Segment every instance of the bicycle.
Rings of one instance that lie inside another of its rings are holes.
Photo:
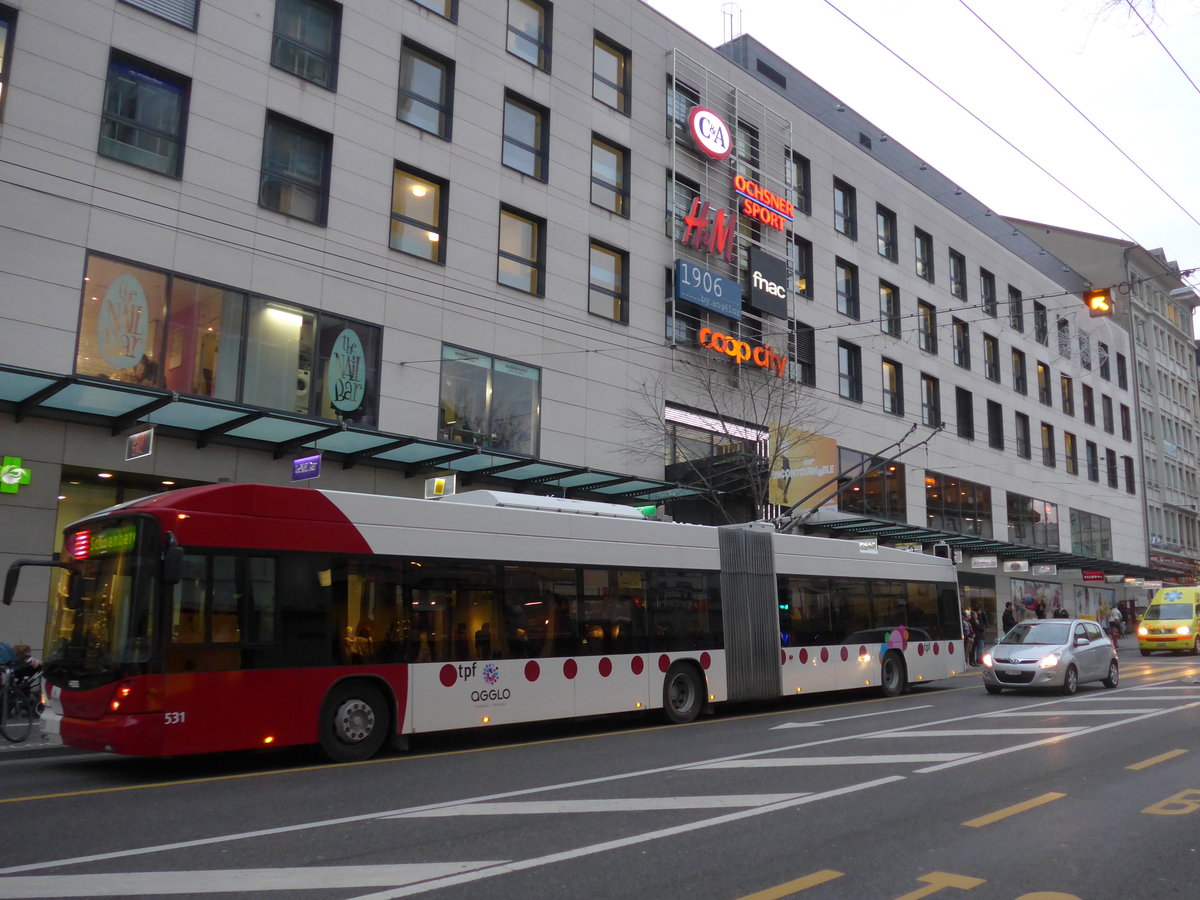
[[[38,703],[30,694],[30,679],[17,674],[12,666],[3,666],[0,670],[0,730],[6,740],[12,743],[19,743],[25,741],[31,733],[38,718]]]

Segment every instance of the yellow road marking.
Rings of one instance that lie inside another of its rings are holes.
[[[984,827],[1006,818],[1029,810],[1065,797],[1063,793],[1050,792],[1029,800],[962,823],[966,827]]]
[[[754,894],[744,896],[739,900],[778,900],[785,897],[791,896],[809,888],[823,884],[842,877],[844,873],[831,870],[822,870],[800,878]]]
[[[1141,770],[1177,757],[1184,754],[1189,751],[1183,749],[1177,749],[1126,767],[1128,770]]]
[[[896,900],[919,900],[945,888],[953,888],[961,890],[969,890],[985,883],[984,879],[944,872],[932,872],[917,879],[927,883],[925,887],[904,895]]]

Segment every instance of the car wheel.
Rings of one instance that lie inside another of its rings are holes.
[[[1062,688],[1062,692],[1067,695],[1073,695],[1077,693],[1079,684],[1078,676],[1078,672],[1074,665],[1070,665],[1066,671]]]
[[[1141,656],[1146,657],[1150,656],[1151,651],[1144,649],[1140,649],[1140,652]]]
[[[319,733],[321,749],[334,762],[354,762],[370,759],[383,746],[391,727],[390,717],[383,693],[375,686],[363,680],[353,680],[340,683],[331,690],[322,706]]]
[[[893,650],[884,655],[881,667],[881,692],[886,697],[895,697],[901,694],[905,686],[905,667],[901,655]]]
[[[1116,687],[1119,682],[1119,663],[1115,660],[1111,660],[1108,672],[1108,677],[1103,681],[1103,685],[1107,688],[1111,689]]]
[[[1003,689],[1000,686],[987,683],[985,683],[984,687],[988,694],[997,695],[1001,693]]]

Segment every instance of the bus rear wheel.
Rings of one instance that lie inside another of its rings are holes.
[[[884,655],[881,666],[881,691],[885,697],[895,697],[901,694],[905,686],[905,668],[901,657],[896,651],[889,651]]]
[[[319,731],[321,749],[334,762],[354,762],[368,759],[375,755],[385,742],[390,728],[390,718],[383,694],[377,687],[365,681],[347,681],[336,685],[327,696],[322,706]]]
[[[695,720],[703,704],[703,686],[701,678],[693,666],[685,664],[678,664],[670,668],[665,678],[663,690],[663,706],[665,714],[669,721],[676,724],[684,724]]]

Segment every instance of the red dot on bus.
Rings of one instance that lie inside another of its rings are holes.
[[[842,661],[847,661],[849,656],[847,647],[843,646],[840,652],[840,656]]]
[[[531,660],[526,663],[524,672],[528,681],[533,682],[539,678],[540,674],[540,666],[535,660]]]
[[[859,655],[860,659],[866,656],[867,651],[865,646],[860,646]]]
[[[809,656],[807,649],[800,649],[798,657],[799,661],[802,665],[807,664]]]
[[[446,664],[441,667],[440,672],[440,680],[443,686],[450,687],[456,683],[457,678],[456,667],[450,664]]]
[[[658,661],[658,666],[661,672],[666,673],[670,666],[670,660],[669,656],[665,654],[660,654]]]
[[[822,662],[827,662],[829,658],[828,648],[822,647],[820,655]]]
[[[645,663],[644,659],[640,656],[634,656],[631,661],[631,670],[634,675],[640,675],[644,672]]]
[[[598,668],[601,677],[608,678],[612,671],[612,663],[610,659],[604,656],[599,662]]]
[[[934,642],[932,646],[933,652],[935,656],[939,655],[940,651],[939,644]],[[948,644],[948,652],[953,653],[953,643]]]
[[[578,665],[574,659],[567,659],[563,665],[563,671],[564,675],[569,681],[576,677],[578,670]]]
[[[787,658],[786,651],[781,649],[781,665],[786,664]]]
[[[710,667],[711,663],[711,655],[707,652],[703,652],[700,657],[700,662],[702,669],[706,670]]]
[[[918,656],[923,656],[925,651],[924,645],[919,643],[917,645],[917,652]]]

